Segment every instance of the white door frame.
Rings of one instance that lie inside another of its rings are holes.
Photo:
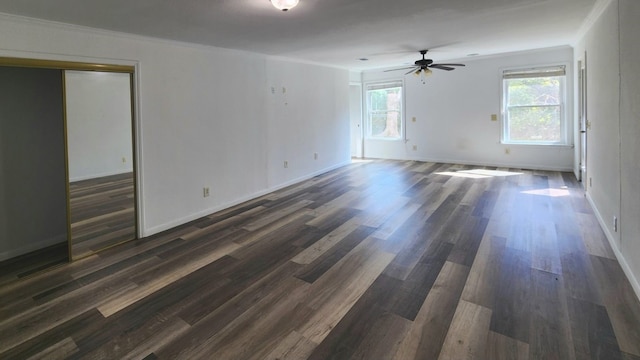
[[[361,83],[350,83],[350,119],[351,141],[351,157],[362,158],[365,150],[363,148],[364,144],[363,121],[364,117],[363,108],[363,92]],[[357,98],[352,98],[353,94],[357,94]],[[352,92],[351,90],[358,90]]]
[[[588,188],[587,183],[587,131],[590,130],[590,124],[588,120],[587,111],[588,108],[587,103],[587,58],[586,51],[582,59],[578,61],[578,96],[579,132],[578,141],[579,145],[578,150],[579,155],[578,160],[578,180],[582,182],[585,192]]]

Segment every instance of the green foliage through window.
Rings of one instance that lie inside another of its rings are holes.
[[[544,69],[537,77],[535,72],[522,73],[520,78],[516,73],[504,77],[504,108],[505,123],[503,139],[507,142],[538,144],[557,144],[565,142],[564,129],[564,116],[562,107],[564,100],[564,75],[560,76],[554,72],[553,76],[546,76]]]
[[[402,137],[402,84],[397,82],[386,84],[368,85],[367,91],[368,137],[375,138],[398,139]]]

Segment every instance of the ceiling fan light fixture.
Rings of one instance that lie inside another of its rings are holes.
[[[274,7],[278,9],[283,11],[287,11],[296,6],[299,2],[299,0],[270,0],[270,1]]]
[[[423,70],[424,72],[425,77],[431,76],[432,74],[432,70],[427,68]]]

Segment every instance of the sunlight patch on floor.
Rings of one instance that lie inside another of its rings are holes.
[[[553,188],[541,189],[523,191],[520,193],[527,194],[543,196],[555,197],[570,196],[570,194],[569,190],[565,187],[558,189]]]
[[[495,177],[502,177],[520,175],[523,173],[505,171],[484,169],[474,169],[470,170],[462,170],[454,172],[439,172],[435,174],[442,175],[459,177],[468,178],[473,178],[477,179]]]
[[[367,163],[372,162],[375,160],[368,159],[356,158],[352,158],[351,161],[351,163]]]

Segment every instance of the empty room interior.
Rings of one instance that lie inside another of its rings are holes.
[[[640,70],[640,2],[636,0],[212,0],[154,1],[0,0],[0,359],[640,359]]]

